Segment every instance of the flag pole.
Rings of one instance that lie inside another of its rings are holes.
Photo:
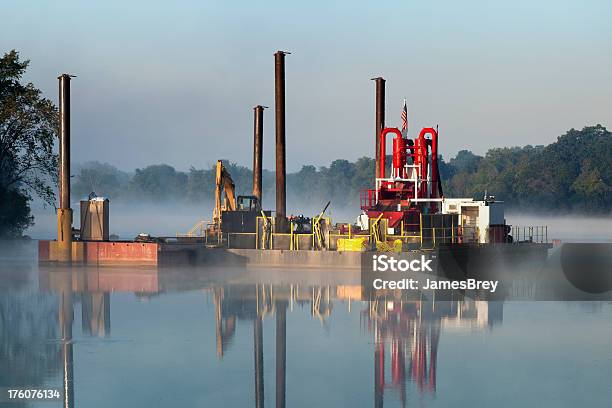
[[[408,130],[408,118],[407,107],[406,98],[404,98],[404,104],[402,110],[402,134],[403,138],[407,138]],[[404,123],[404,113],[405,115],[405,120],[406,126],[405,128],[403,127]]]

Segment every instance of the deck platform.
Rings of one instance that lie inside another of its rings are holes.
[[[105,266],[148,266],[157,267],[192,266],[275,267],[360,269],[364,256],[369,258],[375,252],[350,252],[303,250],[271,250],[220,248],[209,248],[200,243],[147,243],[127,241],[73,241],[72,265]],[[461,268],[477,260],[494,259],[505,264],[520,263],[530,261],[545,261],[551,244],[523,243],[521,244],[464,245],[441,246],[432,250],[421,250],[409,251],[416,256],[423,254],[433,255],[448,265],[456,265]],[[42,239],[38,244],[39,263],[52,264],[56,263],[56,241]]]

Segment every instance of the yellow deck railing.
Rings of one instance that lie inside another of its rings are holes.
[[[332,231],[330,218],[321,216],[313,218],[311,225],[311,232],[296,232],[296,223],[290,222],[289,232],[275,232],[275,219],[262,213],[257,219],[255,232],[217,234],[209,233],[210,221],[200,220],[187,233],[177,233],[176,238],[202,238],[206,244],[210,240],[229,247],[253,247],[253,240],[255,249],[318,250],[353,250],[347,248],[360,248],[367,242],[367,248],[387,251],[395,251],[407,248],[431,250],[443,244],[462,243],[476,244],[491,239],[488,228],[484,237],[481,232],[477,226],[423,227],[423,215],[419,224],[408,224],[400,223],[399,234],[388,233],[388,220],[382,218],[382,215],[375,219],[371,219],[368,231],[354,231],[351,224],[344,224]],[[547,226],[512,226],[509,231],[513,238],[512,242],[516,244],[527,243],[548,243],[548,235]],[[352,240],[358,240],[361,245],[356,245]]]

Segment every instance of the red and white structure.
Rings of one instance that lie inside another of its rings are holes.
[[[471,198],[444,198],[438,163],[439,151],[439,137],[437,128],[430,127],[422,128],[415,139],[408,138],[408,121],[405,103],[402,115],[402,130],[390,127],[383,127],[378,137],[377,172],[374,188],[361,191],[360,204],[361,208],[367,215],[368,219],[386,219],[390,234],[396,234],[402,230],[406,232],[417,232],[421,227],[422,215],[435,214],[452,214],[457,216],[457,231],[466,235],[457,241],[484,243],[507,241],[508,228],[505,224],[503,203],[495,200],[493,196],[487,196],[482,200],[475,200]],[[387,140],[392,137],[391,164],[387,166]]]
[[[403,138],[401,131],[397,128],[384,128],[380,135],[380,148],[378,160],[380,177],[375,179],[375,188],[363,191],[361,197],[361,208],[367,213],[369,218],[377,218],[382,214],[384,218],[388,220],[388,226],[395,229],[402,220],[407,224],[415,223],[421,213],[440,213],[443,195],[438,166],[438,134],[435,128],[422,128],[416,139]],[[387,167],[386,143],[389,135],[393,136],[392,143],[392,159],[390,171]]]

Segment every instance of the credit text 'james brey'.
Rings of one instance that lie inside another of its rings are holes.
[[[385,280],[381,278],[373,279],[373,285],[374,289],[404,289],[413,290],[417,289],[432,290],[455,290],[459,289],[464,290],[488,290],[495,293],[499,281],[488,280],[482,281],[474,279],[469,279],[461,281],[456,281],[434,280],[426,279],[425,286],[420,286],[417,279]],[[421,255],[420,259],[407,260],[405,259],[396,259],[392,256],[382,255],[373,255],[372,271],[377,272],[433,272],[430,265],[432,261],[431,259],[427,260],[425,256]]]

